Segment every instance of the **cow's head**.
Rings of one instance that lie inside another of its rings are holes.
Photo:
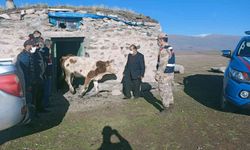
[[[118,72],[117,69],[118,68],[115,68],[114,60],[108,60],[110,61],[106,61],[106,71],[110,73],[115,74]]]

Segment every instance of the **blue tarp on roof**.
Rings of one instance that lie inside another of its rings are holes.
[[[71,19],[76,18],[89,18],[98,19],[102,19],[108,16],[103,16],[95,14],[85,14],[73,12],[54,12],[52,13],[47,14],[49,15],[49,17],[65,18],[73,18]]]
[[[122,22],[128,25],[134,26],[138,26],[145,25],[141,22],[135,22],[122,20],[116,17],[107,16],[105,15],[89,14],[85,14],[74,12],[50,12],[48,15],[50,19],[50,23],[53,23],[51,24],[56,25],[55,22],[56,20],[61,19],[69,20],[73,21],[71,20],[76,20],[78,23],[79,19],[86,18],[100,19],[107,18],[112,19],[119,22]]]

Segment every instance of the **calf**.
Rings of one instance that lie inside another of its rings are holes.
[[[94,87],[97,93],[98,91],[99,93],[98,80],[99,80],[103,79],[101,78],[106,74],[116,74],[116,70],[113,67],[113,60],[103,61],[97,61],[92,58],[88,57],[81,57],[69,55],[67,56],[63,56],[61,59],[61,66],[64,72],[65,78],[65,80],[69,87],[71,93],[75,93],[75,91],[72,85],[73,78],[76,77],[85,77],[85,79],[83,87],[81,91],[81,96],[83,96],[86,92],[88,88],[91,81],[93,80],[94,82]]]

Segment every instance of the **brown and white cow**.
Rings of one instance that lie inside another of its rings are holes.
[[[67,56],[63,56],[61,59],[61,66],[64,72],[65,78],[65,80],[69,87],[71,93],[75,93],[75,91],[72,85],[73,78],[76,77],[85,77],[85,79],[83,87],[81,91],[81,96],[83,96],[86,92],[88,88],[91,81],[93,80],[94,82],[94,87],[97,93],[99,92],[98,85],[98,80],[101,80],[104,75],[107,74],[115,74],[117,73],[113,66],[113,60],[103,61],[97,61],[93,58],[89,57],[81,57],[69,55]]]

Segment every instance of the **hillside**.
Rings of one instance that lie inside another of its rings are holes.
[[[239,36],[222,35],[218,35],[212,34],[211,35],[203,36],[193,36],[175,35],[169,35],[169,41],[171,44],[175,49],[175,50],[190,51],[212,51],[216,50],[216,51],[224,49],[229,49],[233,50],[236,46],[238,42],[241,37]]]

